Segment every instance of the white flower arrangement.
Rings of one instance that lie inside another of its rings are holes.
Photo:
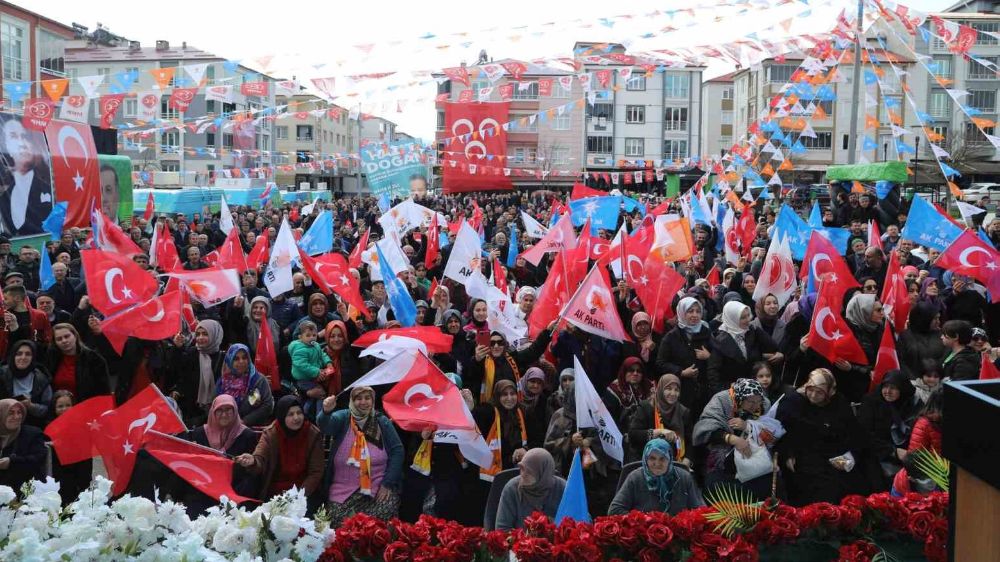
[[[307,518],[305,492],[294,488],[249,511],[224,498],[222,502],[194,521],[189,518],[183,505],[170,501],[151,500],[127,495],[109,503],[112,482],[99,476],[72,504],[62,509],[57,483],[49,477],[45,482],[31,481],[16,494],[10,487],[0,485],[0,560],[98,562],[134,561],[219,562],[314,562],[333,540],[333,533],[322,511],[313,519]]]

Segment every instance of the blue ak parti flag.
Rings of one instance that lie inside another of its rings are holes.
[[[906,223],[901,233],[901,237],[915,242],[920,245],[943,251],[962,233],[961,229],[939,213],[932,205],[922,198],[914,195]]]
[[[308,230],[298,242],[298,247],[309,255],[312,256],[330,252],[333,248],[333,220],[332,213],[328,210],[323,210],[316,218]]]
[[[384,283],[390,306],[397,320],[405,327],[411,327],[415,325],[417,312],[415,304],[404,284],[398,277],[380,249],[376,244],[380,272]]]
[[[793,209],[786,204],[782,204],[776,219],[772,237],[787,236],[794,259],[800,261],[804,259],[810,234],[814,229],[828,238],[841,255],[846,254],[847,246],[851,231],[841,228],[815,228],[810,226],[797,215]]]
[[[68,204],[68,201],[61,201],[54,204],[48,217],[43,221],[42,225],[45,230],[50,233],[52,241],[59,241],[61,237],[63,228],[65,222]]]
[[[569,202],[573,225],[578,226],[584,225],[589,217],[591,221],[591,226],[594,231],[598,229],[612,230],[616,229],[622,203],[622,196],[601,196],[581,199]]]
[[[509,269],[514,267],[519,250],[517,238],[518,233],[514,224],[511,224],[509,236],[509,243],[506,265]]]
[[[41,259],[39,275],[40,287],[43,291],[48,289],[56,283],[52,269],[52,266],[49,253],[46,249],[43,249],[41,253]]]
[[[809,217],[807,222],[808,226],[815,228],[823,228],[822,218],[822,214],[819,205],[818,201],[814,201]]]
[[[564,492],[556,513],[555,522],[558,526],[565,517],[575,521],[589,523],[591,522],[583,476],[581,454],[578,448],[574,453],[571,467]]]

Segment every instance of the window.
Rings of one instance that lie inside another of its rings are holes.
[[[516,114],[511,114],[511,124],[508,131],[515,132],[537,132],[537,119],[532,120],[530,116],[523,114],[520,115]]]
[[[991,112],[995,111],[996,105],[996,90],[970,90],[970,95],[968,98],[970,107],[983,111]]]
[[[607,130],[608,126],[613,122],[614,108],[613,104],[607,103],[596,103],[592,106],[588,106],[589,115],[592,117],[592,123],[595,130],[600,131]]]
[[[953,74],[953,57],[949,55],[945,56],[933,56],[933,62],[929,65],[928,65],[933,72],[935,76],[939,77],[950,78]]]
[[[970,58],[968,68],[968,73],[967,77],[970,79],[991,79],[996,78],[996,73],[994,69],[997,67],[998,57],[996,56],[978,56],[979,59],[993,63],[993,68],[983,65],[976,61]]]
[[[161,161],[161,170],[165,172],[180,172],[180,163],[177,161]]]
[[[206,133],[206,139],[205,144],[210,147],[215,147],[216,141],[215,133]]]
[[[42,70],[49,73],[61,75],[65,74],[64,56],[66,40],[59,36],[43,29],[39,31],[39,65]]]
[[[570,130],[571,126],[571,114],[564,112],[562,115],[558,115],[553,118],[552,123],[552,130]]]
[[[666,73],[664,76],[664,94],[666,98],[687,98],[689,95],[690,81],[690,75],[686,73]]]
[[[768,82],[773,83],[785,83],[790,81],[792,75],[799,67],[799,65],[793,64],[771,64],[767,70]]]
[[[644,74],[640,74],[631,76],[626,83],[626,90],[631,91],[646,91],[646,78]]]
[[[554,79],[552,87],[552,98],[566,98],[570,97],[571,91],[572,86],[566,88],[558,79]]]
[[[437,112],[436,131],[444,131],[446,127],[446,121],[444,112]]]
[[[539,98],[538,82],[530,82],[532,83],[522,84],[515,84],[513,99],[518,100],[535,100]]]
[[[222,139],[223,141],[223,148],[228,149],[232,149],[233,145],[233,135],[230,133],[223,133]]]
[[[587,136],[587,151],[593,153],[602,153],[611,154],[613,151],[613,141],[611,136]]]
[[[296,140],[303,141],[313,141],[313,126],[309,125],[296,125]]]
[[[169,131],[161,134],[161,150],[166,151],[176,151],[180,144],[179,131]]]
[[[930,127],[932,131],[941,136],[940,140],[933,142],[939,146],[944,147],[949,143],[948,134],[948,126],[943,125],[936,126]]]
[[[832,148],[832,132],[816,132],[816,137],[813,138],[801,136],[799,139],[804,147],[809,150],[827,150]]]
[[[937,117],[948,118],[951,114],[951,105],[952,101],[949,95],[944,90],[934,89],[930,94],[929,112],[932,117]]]
[[[686,140],[675,140],[669,139],[664,141],[664,158],[668,160],[677,160],[682,159],[688,156],[688,144]]]
[[[687,131],[688,127],[688,109],[685,107],[667,107],[665,110],[664,129],[670,131]]]
[[[990,141],[986,139],[984,134],[994,135],[995,127],[986,127],[981,130],[975,123],[967,122],[965,125],[965,143],[969,145],[974,145],[978,146],[987,145],[991,145]]]
[[[849,146],[849,135],[845,134],[844,134],[842,138],[842,150],[848,150]]]
[[[169,97],[164,96],[161,100],[161,119],[176,119],[180,116],[178,110],[169,106]]]
[[[721,111],[721,125],[733,125],[733,111]]]
[[[206,103],[206,113],[215,113],[216,109],[216,100],[207,100]]]
[[[640,157],[644,156],[644,139],[640,138],[625,138],[625,144],[624,155],[627,157]]]
[[[215,78],[215,66],[211,64],[205,68],[206,70],[204,78],[206,79],[209,85],[213,85]]]
[[[997,45],[998,41],[997,37],[988,34],[1000,32],[1000,22],[967,22],[967,24],[978,31],[976,42],[976,45]]]
[[[477,97],[480,90],[486,88],[490,87],[491,84],[487,81],[481,80],[483,81],[472,81],[470,85],[471,91],[472,89],[473,97]]]
[[[732,100],[734,95],[734,90],[732,87],[728,87],[723,89],[721,99],[726,100]]]
[[[537,152],[536,147],[530,146],[518,146],[513,148],[513,155],[509,162],[521,164],[532,164],[536,162]]]
[[[637,105],[626,105],[626,123],[639,124],[644,123],[645,106]]]
[[[569,163],[570,149],[566,147],[557,147],[552,149],[552,159],[551,164],[556,165],[565,165]]]
[[[14,23],[5,14],[4,21],[0,22],[0,45],[2,53],[3,79],[8,80],[28,80],[30,75],[27,67],[30,56],[29,49],[30,42],[28,41],[26,28]]]
[[[261,135],[260,140],[260,150],[265,151],[270,151],[271,147],[270,136],[265,134],[266,135]]]
[[[136,117],[138,108],[138,98],[125,98],[123,105],[123,117],[128,118],[132,118]]]
[[[275,138],[278,139],[283,140],[288,138],[288,126],[276,126],[274,128]]]

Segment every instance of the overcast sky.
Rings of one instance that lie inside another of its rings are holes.
[[[220,2],[186,0],[158,3],[112,0],[13,0],[18,4],[64,23],[79,23],[93,30],[98,22],[117,34],[152,47],[159,38],[176,45],[183,42],[260,70],[262,57],[273,56],[266,69],[273,76],[287,78],[337,77],[337,92],[358,91],[366,101],[362,109],[397,122],[402,130],[429,140],[434,132],[433,86],[400,88],[387,92],[384,86],[410,83],[409,71],[457,66],[462,61],[473,63],[482,48],[494,59],[571,56],[574,41],[633,41],[632,49],[648,50],[732,41],[810,8],[801,2],[765,11],[737,14],[736,8],[700,9],[694,18],[687,14],[649,16],[652,12],[714,3],[714,0],[631,0],[622,3],[519,0],[464,2],[367,1],[315,2]],[[791,33],[808,33],[828,30],[841,7],[852,5],[852,0],[811,0],[812,16],[795,20]],[[351,86],[344,75],[405,70],[404,76]],[[906,5],[929,13],[947,8],[954,0],[911,0]],[[643,33],[656,32],[668,25],[680,27],[696,21],[700,25],[650,39],[640,39]],[[598,20],[626,14],[637,16],[629,20],[618,19],[610,28]],[[727,67],[709,67],[706,77],[727,72]],[[357,104],[358,97],[337,101],[343,105]],[[356,45],[372,45],[368,54]],[[420,39],[430,33],[433,39]]]

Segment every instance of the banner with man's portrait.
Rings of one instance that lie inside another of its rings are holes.
[[[133,200],[132,165],[130,157],[119,155],[99,155],[98,159],[100,170],[102,211],[109,217],[117,223],[130,220],[133,213],[134,204]]]
[[[28,237],[44,234],[43,222],[52,211],[54,200],[50,152],[43,132],[28,129],[23,125],[21,116],[8,113],[0,113],[0,235],[10,238]]]

